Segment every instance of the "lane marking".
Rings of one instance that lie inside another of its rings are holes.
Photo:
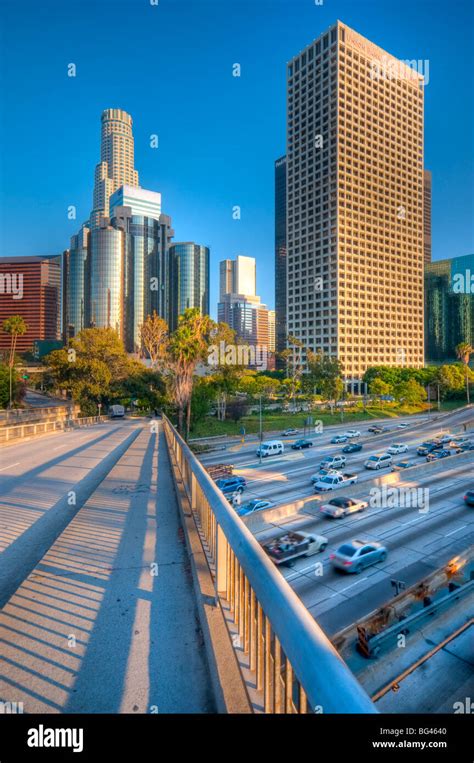
[[[3,467],[0,471],[3,471],[9,468],[11,468],[15,466],[20,464],[20,462],[16,462],[16,463],[8,465],[8,466]]]
[[[445,533],[445,537],[447,537],[458,532],[468,526],[467,524],[466,524],[448,533]]]

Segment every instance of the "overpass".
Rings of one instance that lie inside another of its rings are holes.
[[[1,503],[0,508],[1,651],[0,702],[20,703],[24,713],[115,712],[146,713],[253,713],[374,713],[376,708],[333,646],[167,419],[147,421],[102,422],[85,430],[73,430],[5,446],[0,452]]]

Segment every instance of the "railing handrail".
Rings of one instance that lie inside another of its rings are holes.
[[[367,694],[310,613],[290,586],[265,553],[256,539],[224,497],[202,465],[165,415],[163,420],[179,443],[197,481],[207,500],[216,519],[253,589],[303,687],[312,708],[322,708],[323,712],[336,713],[377,713],[376,708]]]

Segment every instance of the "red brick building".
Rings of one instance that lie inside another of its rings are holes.
[[[10,348],[10,337],[1,328],[3,321],[13,315],[21,315],[28,326],[28,332],[17,339],[17,353],[31,350],[34,340],[43,339],[60,339],[61,275],[61,256],[45,256],[43,257],[22,257],[0,258],[0,351]]]

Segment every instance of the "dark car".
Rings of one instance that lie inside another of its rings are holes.
[[[291,446],[292,449],[297,450],[313,447],[313,442],[309,440],[303,439],[301,439],[294,442]]]
[[[217,487],[225,494],[234,493],[242,493],[246,485],[246,481],[244,477],[238,476],[233,476],[233,477],[217,479],[216,482]]]
[[[445,458],[451,455],[451,451],[450,450],[442,449],[436,449],[426,455],[426,459],[428,462]]]
[[[471,441],[467,441],[465,442],[453,443],[449,446],[457,453],[459,453],[474,450],[474,443],[470,442]]]
[[[407,461],[403,461],[396,464],[392,466],[392,472],[394,471],[398,471],[415,466],[414,462]]]
[[[368,432],[374,433],[375,434],[379,434],[381,433],[390,431],[390,428],[386,426],[374,425],[373,425],[368,428]]]
[[[430,453],[437,449],[442,449],[442,445],[434,441],[424,441],[417,449],[417,454],[421,456],[426,456]]]
[[[357,452],[361,451],[363,447],[361,444],[357,443],[350,443],[346,445],[345,445],[342,450],[343,453],[350,453]]]
[[[464,495],[464,500],[466,504],[470,506],[474,506],[474,490],[468,490]]]

